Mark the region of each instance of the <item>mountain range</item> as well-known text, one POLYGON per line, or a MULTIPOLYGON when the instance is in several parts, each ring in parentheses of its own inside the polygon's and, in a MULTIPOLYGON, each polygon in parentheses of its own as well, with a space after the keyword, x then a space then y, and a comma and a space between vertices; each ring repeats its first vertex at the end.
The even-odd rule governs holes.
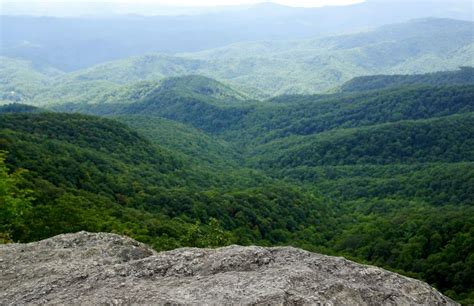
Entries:
POLYGON ((403 22, 413 19, 430 17, 472 20, 472 4, 470 0, 452 0, 448 1, 432 0, 403 1, 391 0, 369 0, 362 3, 348 6, 332 6, 320 8, 295 8, 266 3, 223 12, 193 15, 165 16, 150 16, 146 17, 137 15, 126 16, 56 17, 37 17, 25 15, 8 16, 7 5, 1 17, 1 26, 0 55, 31 61, 37 65, 47 65, 67 72, 88 67, 103 62, 150 53, 163 53, 172 54, 184 52, 192 52, 221 47, 233 43, 266 40, 282 40, 311 39, 331 35, 360 32, 388 24, 403 22))
POLYGON ((474 303, 474 47, 473 23, 464 1, 370 1, 351 6, 312 9, 292 8, 267 4, 215 14, 156 17, 131 16, 64 18, 20 16, 2 16, 2 40, 0 66, 0 243, 39 241, 60 234, 82 231, 118 233, 147 244, 158 251, 187 247, 217 247, 231 245, 292 246, 329 255, 343 256, 361 263, 368 263, 425 281, 453 299, 468 305, 474 303))
POLYGON ((0 65, 1 78, 0 95, 4 101, 21 101, 36 105, 64 103, 98 103, 107 101, 108 97, 134 83, 144 81, 158 81, 168 77, 192 75, 203 75, 232 86, 243 96, 259 99, 285 94, 307 94, 331 92, 354 77, 379 74, 407 74, 454 70, 462 66, 474 66, 473 50, 474 39, 472 22, 447 19, 422 19, 399 24, 389 25, 368 32, 309 40, 289 41, 269 41, 242 43, 196 53, 188 53, 180 55, 150 54, 101 64, 74 72, 66 73, 48 66, 39 66, 33 62, 3 58, 0 65))
MULTIPOLYGON (((419 75, 372 76, 355 79, 345 84, 332 94, 318 95, 284 95, 263 101, 249 100, 237 90, 202 76, 175 77, 157 82, 146 82, 122 88, 106 102, 57 104, 45 110, 13 103, 0 109, 0 147, 5 165, 11 170, 28 169, 16 187, 27 190, 23 198, 29 204, 14 211, 21 211, 15 222, 0 228, 15 240, 31 241, 81 229, 125 233, 160 250, 172 249, 181 246, 218 246, 232 243, 270 245, 290 244, 314 251, 341 255, 396 270, 427 281, 453 298, 469 302, 473 287, 469 260, 473 244, 472 222, 474 145, 472 141, 474 88, 471 68, 466 67, 456 71, 419 75), (69 114, 80 112, 90 115, 69 114)), ((7 182, 16 181, 2 170, 7 182)), ((4 212, 0 218, 9 218, 4 212)))

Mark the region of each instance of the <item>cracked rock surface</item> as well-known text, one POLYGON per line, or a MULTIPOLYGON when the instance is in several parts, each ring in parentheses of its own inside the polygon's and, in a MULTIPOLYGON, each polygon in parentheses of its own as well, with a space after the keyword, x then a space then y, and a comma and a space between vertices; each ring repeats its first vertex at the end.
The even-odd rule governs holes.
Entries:
POLYGON ((50 303, 72 304, 225 304, 313 304, 317 303, 333 305, 458 305, 425 283, 371 266, 362 265, 340 258, 321 255, 289 247, 278 247, 274 248, 233 246, 217 249, 186 248, 157 253, 145 245, 128 238, 112 234, 79 232, 80 233, 60 235, 43 241, 26 244, 0 245, 0 304, 50 303))

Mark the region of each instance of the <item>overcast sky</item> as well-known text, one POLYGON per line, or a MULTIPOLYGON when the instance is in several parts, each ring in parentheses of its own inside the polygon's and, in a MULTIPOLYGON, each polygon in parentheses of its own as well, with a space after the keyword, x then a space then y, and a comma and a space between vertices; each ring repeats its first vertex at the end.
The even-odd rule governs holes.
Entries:
POLYGON ((318 7, 330 5, 346 5, 364 2, 364 0, 0 0, 0 14, 9 15, 55 16, 60 17, 89 16, 126 15, 128 14, 149 15, 181 15, 209 13, 213 12, 216 13, 224 9, 231 8, 241 5, 247 6, 265 2, 271 2, 287 6, 302 7, 318 7))
POLYGON ((47 3, 70 3, 99 2, 105 3, 150 4, 178 6, 224 6, 243 5, 254 4, 262 2, 272 2, 284 5, 302 7, 316 7, 328 5, 344 5, 362 2, 364 0, 271 0, 267 1, 263 0, 35 0, 0 0, 0 5, 8 3, 8 4, 26 2, 37 2, 47 6, 47 3))

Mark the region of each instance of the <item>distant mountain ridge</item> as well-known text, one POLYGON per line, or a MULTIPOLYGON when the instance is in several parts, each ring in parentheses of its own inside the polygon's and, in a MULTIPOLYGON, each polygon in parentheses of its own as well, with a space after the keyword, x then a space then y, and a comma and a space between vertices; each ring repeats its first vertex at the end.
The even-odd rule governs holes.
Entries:
POLYGON ((106 93, 124 90, 123 86, 134 86, 133 83, 144 81, 158 81, 170 77, 180 77, 190 75, 199 75, 214 79, 224 84, 218 86, 233 87, 233 97, 262 99, 283 94, 307 94, 322 93, 335 90, 344 83, 355 77, 370 75, 416 74, 457 69, 462 66, 474 66, 474 47, 473 22, 445 19, 435 19, 432 18, 385 26, 375 30, 362 33, 307 40, 291 41, 264 41, 235 44, 220 48, 200 52, 177 55, 153 54, 128 58, 124 60, 109 62, 71 73, 61 73, 51 69, 36 69, 33 64, 3 57, 0 69, 4 79, 0 84, 0 96, 6 101, 21 101, 32 104, 42 105, 50 103, 92 103, 106 93))
POLYGON ((455 71, 446 71, 427 74, 407 75, 380 75, 357 77, 343 84, 340 89, 343 92, 353 92, 370 90, 374 90, 392 87, 394 87, 428 85, 465 85, 474 84, 474 67, 460 67, 460 69, 455 71))
POLYGON ((267 40, 288 40, 307 39, 356 32, 373 28, 388 24, 404 22, 410 19, 432 17, 472 20, 472 3, 468 0, 439 1, 435 0, 409 1, 386 0, 382 1, 372 1, 346 6, 331 6, 319 8, 295 8, 270 5, 260 5, 246 9, 188 16, 119 16, 87 18, 67 18, 16 16, 1 16, 2 36, 0 43, 0 55, 28 60, 38 64, 45 64, 64 71, 71 71, 86 68, 103 62, 151 53, 169 53, 194 52, 223 46, 234 43, 267 40))

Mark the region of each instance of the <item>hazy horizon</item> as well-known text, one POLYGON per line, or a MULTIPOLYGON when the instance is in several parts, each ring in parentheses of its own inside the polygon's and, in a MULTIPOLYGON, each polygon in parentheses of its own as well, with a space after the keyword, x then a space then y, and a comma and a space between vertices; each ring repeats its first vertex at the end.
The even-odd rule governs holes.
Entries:
MULTIPOLYGON (((449 5, 449 12, 458 12, 456 17, 465 16, 464 20, 473 20, 472 2, 468 0, 453 0, 448 4, 440 0, 420 0, 414 1, 404 0, 400 1, 388 0, 223 0, 219 1, 213 0, 194 1, 190 0, 139 0, 135 1, 129 0, 47 0, 43 1, 29 0, 0 0, 0 16, 30 16, 53 17, 98 17, 135 15, 142 16, 171 16, 211 14, 246 10, 257 5, 272 4, 298 9, 314 9, 330 7, 351 7, 355 9, 361 5, 378 6, 391 6, 395 4, 395 9, 399 10, 401 5, 407 5, 406 11, 409 15, 410 7, 421 6, 427 8, 431 6, 449 5), (470 5, 472 10, 465 11, 470 5)), ((445 14, 438 10, 436 16, 445 14)))
POLYGON ((70 1, 58 0, 37 1, 29 0, 1 0, 0 5, 2 15, 23 15, 46 16, 58 16, 62 17, 96 15, 125 15, 129 14, 146 15, 189 15, 220 11, 225 10, 251 7, 255 5, 269 3, 291 7, 315 8, 327 6, 340 6, 356 4, 365 2, 365 0, 302 0, 297 1, 283 0, 232 0, 222 1, 210 0, 200 1, 180 0, 176 1, 166 0, 141 0, 137 1, 125 0, 74 0, 70 1))

